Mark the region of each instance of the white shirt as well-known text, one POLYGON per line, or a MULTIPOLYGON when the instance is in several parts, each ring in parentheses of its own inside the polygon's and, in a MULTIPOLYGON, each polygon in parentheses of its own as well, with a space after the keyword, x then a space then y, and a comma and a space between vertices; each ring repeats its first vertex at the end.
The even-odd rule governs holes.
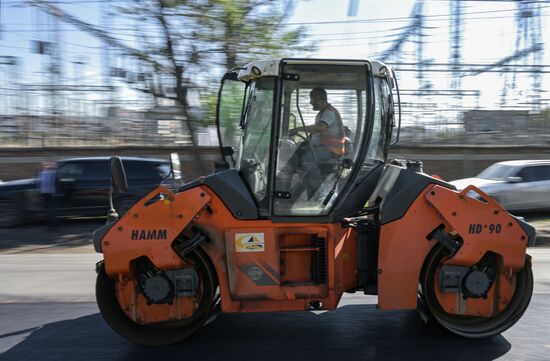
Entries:
MULTIPOLYGON (((321 111, 316 115, 315 122, 317 124, 321 123, 325 123, 328 127, 326 131, 337 137, 340 137, 342 131, 341 126, 342 126, 338 120, 338 116, 333 107, 329 103, 325 109, 321 111)), ((316 133, 311 136, 311 143, 313 146, 317 146, 321 145, 321 135, 318 133, 316 133)))

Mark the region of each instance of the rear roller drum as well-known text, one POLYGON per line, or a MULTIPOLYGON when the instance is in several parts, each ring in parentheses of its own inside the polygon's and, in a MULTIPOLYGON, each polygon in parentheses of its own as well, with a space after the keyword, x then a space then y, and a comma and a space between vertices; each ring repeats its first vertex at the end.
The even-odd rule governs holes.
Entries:
POLYGON ((203 292, 200 303, 192 316, 181 320, 149 324, 138 324, 128 317, 121 308, 116 296, 116 284, 106 273, 103 263, 99 268, 96 283, 96 300, 102 316, 112 329, 120 335, 134 343, 151 346, 167 345, 179 342, 190 336, 204 324, 213 306, 215 293, 217 286, 216 278, 214 270, 206 255, 199 248, 186 256, 195 264, 195 270, 198 274, 203 292))
POLYGON ((449 251, 441 245, 436 245, 426 260, 421 277, 421 297, 424 304, 425 308, 432 317, 445 328, 453 333, 464 337, 473 338, 487 338, 502 333, 516 323, 521 317, 527 308, 531 298, 534 284, 530 256, 527 255, 524 268, 515 275, 515 289, 509 304, 505 308, 495 315, 487 317, 463 316, 449 313, 444 310, 438 298, 437 285, 436 278, 438 274, 440 265, 449 257, 449 251))

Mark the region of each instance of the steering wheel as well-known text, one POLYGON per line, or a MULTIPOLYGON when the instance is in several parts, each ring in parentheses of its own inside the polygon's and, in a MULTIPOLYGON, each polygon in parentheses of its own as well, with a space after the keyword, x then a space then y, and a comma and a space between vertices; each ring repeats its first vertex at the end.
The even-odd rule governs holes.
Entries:
MULTIPOLYGON (((300 130, 301 133, 296 133, 292 135, 287 134, 286 138, 293 142, 294 144, 298 144, 299 142, 294 137, 298 137, 302 139, 302 141, 307 141, 307 135, 303 135, 307 134, 304 130, 300 130), (303 133, 305 133, 304 134, 300 134, 303 133)), ((297 126, 296 116, 290 112, 289 117, 289 123, 293 123, 288 125, 292 128, 289 130, 300 129, 302 128, 297 126)))
POLYGON ((298 143, 295 138, 297 137, 302 139, 302 141, 308 141, 308 140, 305 134, 301 134, 305 132, 303 131, 300 132, 302 133, 296 133, 292 135, 289 135, 288 138, 293 141, 293 142, 297 144, 298 143))

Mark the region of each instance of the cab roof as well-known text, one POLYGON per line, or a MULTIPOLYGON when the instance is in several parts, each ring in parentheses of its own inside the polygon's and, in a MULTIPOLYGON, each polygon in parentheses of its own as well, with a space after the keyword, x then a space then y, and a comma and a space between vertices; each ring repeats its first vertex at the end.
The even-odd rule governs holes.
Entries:
POLYGON ((385 77, 388 70, 391 77, 392 73, 391 67, 381 62, 375 60, 357 59, 351 59, 347 60, 341 59, 309 59, 279 58, 277 59, 260 60, 251 62, 238 70, 238 79, 247 82, 256 78, 270 76, 278 76, 279 74, 280 63, 283 62, 290 64, 316 64, 339 65, 343 65, 367 63, 371 65, 374 76, 385 77))

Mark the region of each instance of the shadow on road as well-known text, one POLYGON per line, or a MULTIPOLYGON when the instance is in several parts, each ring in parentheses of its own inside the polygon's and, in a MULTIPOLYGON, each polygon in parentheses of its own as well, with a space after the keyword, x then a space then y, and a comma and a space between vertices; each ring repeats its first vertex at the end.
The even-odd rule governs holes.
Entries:
POLYGON ((96 229, 103 225, 105 221, 101 219, 68 219, 60 222, 56 229, 51 229, 46 223, 36 223, 23 225, 15 228, 11 228, 3 229, 0 233, 0 252, 7 251, 12 253, 36 251, 49 248, 64 249, 70 249, 85 246, 91 246, 91 233, 96 229))
MULTIPOLYGON (((91 233, 96 229, 102 226, 105 222, 105 218, 100 218, 78 219, 64 219, 56 229, 52 230, 44 223, 36 223, 28 224, 14 228, 1 229, 0 233, 0 253, 51 252, 93 252, 91 241, 91 233), (89 249, 82 249, 87 246, 89 249)), ((550 213, 536 212, 526 213, 528 212, 515 214, 522 217, 536 228, 537 232, 537 236, 536 247, 550 247, 550 213)))
POLYGON ((512 345, 501 335, 487 340, 469 340, 456 337, 437 327, 426 327, 414 311, 380 312, 372 305, 348 305, 331 312, 323 313, 234 314, 223 315, 203 328, 195 335, 181 344, 165 347, 143 347, 132 344, 115 334, 105 323, 99 314, 48 324, 30 334, 26 339, 7 351, 0 357, 4 360, 149 360, 177 359, 188 360, 332 360, 493 360, 507 353, 512 345))

